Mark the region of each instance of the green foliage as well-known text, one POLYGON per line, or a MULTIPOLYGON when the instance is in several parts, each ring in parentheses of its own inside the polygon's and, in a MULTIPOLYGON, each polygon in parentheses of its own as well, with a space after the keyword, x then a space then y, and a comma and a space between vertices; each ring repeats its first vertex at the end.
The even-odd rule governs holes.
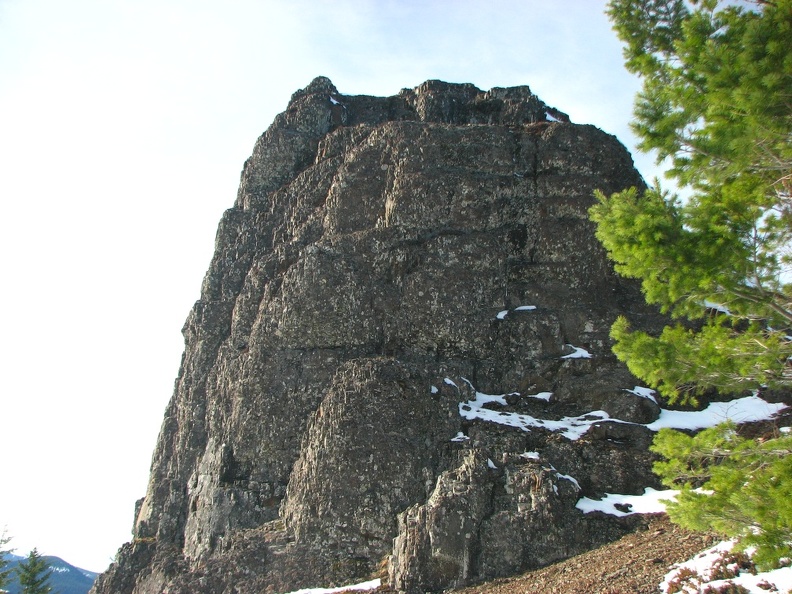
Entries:
POLYGON ((724 424, 704 431, 692 437, 678 431, 660 430, 651 449, 667 459, 655 464, 654 469, 666 486, 682 490, 676 502, 668 504, 668 513, 673 521, 689 528, 699 530, 714 530, 738 539, 740 550, 755 546, 754 561, 761 569, 776 566, 779 559, 792 556, 792 475, 792 437, 781 436, 761 441, 740 437, 733 425, 724 424))
POLYGON ((10 569, 7 568, 8 564, 7 556, 14 550, 6 547, 11 540, 4 529, 1 535, 0 533, 0 590, 8 584, 10 575, 10 569))
POLYGON ((631 336, 624 321, 614 331, 618 355, 630 364, 633 371, 672 400, 695 401, 695 395, 709 388, 732 392, 764 385, 789 386, 787 328, 792 322, 792 288, 784 282, 784 267, 791 263, 792 243, 792 42, 792 0, 757 3, 754 10, 728 5, 720 9, 715 0, 698 0, 690 7, 680 0, 611 0, 607 11, 624 43, 627 68, 643 78, 643 87, 636 100, 634 127, 643 150, 656 150, 658 161, 671 160, 670 176, 693 193, 685 202, 655 186, 642 192, 634 188, 607 197, 599 192, 590 216, 597 224, 597 235, 623 275, 640 279, 647 301, 678 318, 696 320, 696 324, 667 329, 662 337, 631 336), (711 313, 713 304, 729 315, 711 313))
POLYGON ((630 367, 631 371, 672 401, 695 401, 695 396, 709 388, 731 393, 763 386, 780 387, 790 384, 788 360, 792 351, 786 328, 792 319, 789 287, 781 285, 779 257, 785 246, 772 244, 765 236, 761 245, 750 242, 760 237, 754 231, 726 221, 727 209, 709 209, 705 222, 701 204, 695 201, 682 205, 656 187, 639 195, 635 187, 608 197, 598 193, 598 203, 591 210, 591 218, 597 225, 596 233, 614 261, 616 270, 622 275, 640 279, 646 300, 678 318, 696 320, 697 331, 681 324, 667 328, 658 339, 640 333, 630 334, 626 320, 619 320, 612 330, 612 336, 617 342, 614 352, 630 367))
MULTIPOLYGON (((615 353, 632 371, 672 402, 696 403, 696 397, 711 388, 726 394, 767 387, 791 387, 792 288, 785 280, 792 258, 792 0, 757 0, 749 5, 709 0, 610 0, 607 11, 622 42, 627 68, 642 78, 643 86, 636 99, 633 126, 644 151, 656 151, 657 160, 672 165, 668 175, 690 193, 684 201, 663 190, 658 182, 644 192, 634 188, 608 196, 599 193, 590 213, 600 239, 621 275, 640 279, 646 299, 678 320, 657 336, 630 330, 628 321, 621 317, 611 329, 615 353)), ((792 553, 792 437, 777 437, 763 441, 741 438, 733 426, 725 425, 691 436, 666 429, 657 434, 653 450, 666 458, 654 468, 665 484, 682 490, 669 512, 674 521, 694 529, 714 529, 738 539, 740 547, 756 546, 756 563, 769 568, 792 553)))
POLYGON ((695 10, 690 10, 682 0, 610 0, 608 11, 615 29, 626 46, 624 52, 628 69, 644 78, 644 85, 636 100, 634 128, 642 140, 642 150, 656 150, 659 162, 670 156, 675 167, 673 173, 682 183, 707 189, 714 185, 743 184, 749 175, 751 183, 766 187, 785 180, 788 200, 792 157, 790 146, 790 75, 792 71, 792 51, 788 40, 792 37, 792 3, 788 0, 755 3, 755 10, 727 4, 721 10, 716 0, 694 0, 695 10))
POLYGON ((727 315, 716 315, 698 331, 679 325, 667 326, 657 338, 640 331, 630 332, 628 321, 621 316, 611 329, 611 337, 615 339, 614 353, 627 364, 632 373, 654 386, 671 402, 680 401, 697 404, 696 396, 713 387, 722 393, 740 393, 759 384, 772 387, 788 385, 786 374, 788 357, 792 355, 792 346, 783 333, 769 331, 759 323, 751 323, 736 331, 727 315))
POLYGON ((46 560, 39 554, 35 547, 29 554, 25 561, 22 561, 17 568, 18 577, 21 588, 21 594, 50 594, 52 591, 49 580, 52 573, 46 560))

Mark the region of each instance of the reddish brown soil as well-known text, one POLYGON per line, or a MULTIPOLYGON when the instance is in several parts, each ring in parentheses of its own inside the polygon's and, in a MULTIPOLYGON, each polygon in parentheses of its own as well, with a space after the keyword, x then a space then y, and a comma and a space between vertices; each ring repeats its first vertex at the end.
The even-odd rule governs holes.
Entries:
POLYGON ((697 553, 715 544, 719 539, 710 534, 692 533, 670 523, 666 515, 652 518, 646 529, 626 536, 615 542, 600 548, 555 564, 517 577, 500 579, 454 591, 458 594, 557 594, 658 594, 660 584, 672 564, 688 560, 697 553))

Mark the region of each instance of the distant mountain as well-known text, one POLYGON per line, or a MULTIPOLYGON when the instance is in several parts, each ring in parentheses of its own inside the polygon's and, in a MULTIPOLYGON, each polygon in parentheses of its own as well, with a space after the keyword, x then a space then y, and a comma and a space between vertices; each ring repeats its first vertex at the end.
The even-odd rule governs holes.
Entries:
MULTIPOLYGON (((78 568, 55 556, 43 556, 52 570, 50 581, 54 594, 87 594, 98 574, 90 571, 78 568)), ((9 567, 12 571, 12 581, 7 587, 8 594, 19 594, 21 590, 14 569, 26 557, 15 555, 10 555, 9 567)))

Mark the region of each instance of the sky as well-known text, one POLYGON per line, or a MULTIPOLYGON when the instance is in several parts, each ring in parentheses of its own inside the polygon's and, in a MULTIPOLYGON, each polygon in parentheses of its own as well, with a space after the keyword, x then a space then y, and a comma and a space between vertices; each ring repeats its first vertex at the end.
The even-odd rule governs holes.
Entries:
POLYGON ((212 256, 216 227, 224 210, 233 205, 242 166, 257 138, 286 106, 291 94, 321 74, 330 78, 342 94, 392 95, 430 79, 472 83, 483 89, 527 84, 544 102, 569 114, 573 122, 593 124, 618 137, 631 151, 647 181, 660 173, 650 156, 636 154, 628 125, 639 81, 624 70, 620 45, 603 12, 605 0, 111 0, 0 0, 0 384, 0 435, 4 449, 0 488, 0 520, 21 555, 34 548, 95 572, 105 570, 120 545, 130 539, 135 501, 145 493, 151 456, 183 351, 181 330, 212 256))

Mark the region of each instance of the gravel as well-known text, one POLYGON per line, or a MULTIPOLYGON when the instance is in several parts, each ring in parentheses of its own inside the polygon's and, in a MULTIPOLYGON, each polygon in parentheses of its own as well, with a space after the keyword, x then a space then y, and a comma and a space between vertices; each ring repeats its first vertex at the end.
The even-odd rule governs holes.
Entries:
POLYGON ((459 594, 485 593, 490 594, 525 594, 532 593, 555 594, 659 594, 659 585, 674 563, 683 562, 720 540, 715 534, 690 532, 672 524, 665 514, 657 514, 647 518, 645 529, 628 535, 613 543, 555 564, 516 577, 500 579, 452 591, 459 594))

